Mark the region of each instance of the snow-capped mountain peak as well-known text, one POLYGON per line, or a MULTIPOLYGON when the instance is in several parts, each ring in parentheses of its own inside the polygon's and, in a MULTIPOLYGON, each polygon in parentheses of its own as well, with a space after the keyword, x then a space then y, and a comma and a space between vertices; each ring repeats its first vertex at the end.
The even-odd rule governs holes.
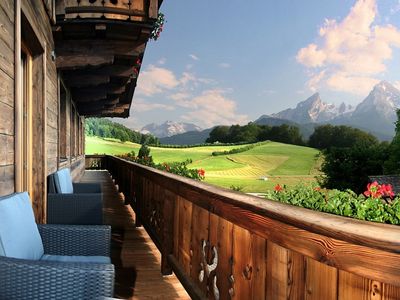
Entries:
POLYGON ((141 133, 150 133, 160 138, 165 137, 167 137, 183 133, 190 131, 201 131, 202 129, 196 125, 195 124, 187 123, 183 123, 171 121, 167 121, 162 124, 159 125, 154 123, 149 124, 145 126, 141 129, 141 133))

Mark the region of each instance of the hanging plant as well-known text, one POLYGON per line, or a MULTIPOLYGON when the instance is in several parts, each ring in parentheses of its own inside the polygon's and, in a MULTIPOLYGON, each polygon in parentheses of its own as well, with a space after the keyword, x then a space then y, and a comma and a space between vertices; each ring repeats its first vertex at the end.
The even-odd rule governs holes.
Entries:
POLYGON ((150 39, 152 39, 156 41, 159 37, 163 29, 163 28, 165 21, 165 17, 163 13, 159 12, 152 31, 150 35, 150 39))

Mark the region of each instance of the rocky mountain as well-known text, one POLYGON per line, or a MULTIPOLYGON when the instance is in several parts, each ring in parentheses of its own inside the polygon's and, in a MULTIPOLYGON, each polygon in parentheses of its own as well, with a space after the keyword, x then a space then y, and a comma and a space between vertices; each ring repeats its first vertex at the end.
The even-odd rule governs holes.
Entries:
POLYGON ((194 124, 188 123, 182 123, 170 121, 167 121, 162 124, 158 124, 152 123, 145 126, 139 131, 144 134, 149 133, 154 135, 157 137, 161 138, 168 137, 190 131, 201 131, 202 129, 194 124))
POLYGON ((376 135, 382 139, 388 139, 388 137, 393 137, 395 128, 394 124, 397 119, 396 110, 400 108, 400 91, 387 81, 382 81, 376 85, 366 98, 359 104, 358 104, 353 112, 349 114, 344 114, 332 120, 332 124, 344 124, 366 130, 376 135))
POLYGON ((307 99, 297 104, 296 108, 290 108, 277 113, 271 115, 271 117, 288 120, 294 122, 301 124, 312 123, 316 123, 325 122, 333 119, 338 116, 348 112, 352 110, 352 107, 347 105, 343 103, 338 107, 333 104, 323 102, 318 92, 307 99))
POLYGON ((338 106, 326 103, 321 100, 320 95, 316 93, 307 99, 297 104, 296 108, 290 108, 268 116, 264 115, 254 122, 261 124, 271 125, 280 125, 278 119, 285 124, 292 125, 293 122, 297 123, 304 137, 308 136, 311 129, 319 124, 348 125, 369 132, 373 134, 382 140, 390 140, 394 135, 394 123, 397 119, 396 110, 400 108, 400 91, 387 81, 382 81, 376 85, 365 99, 359 104, 355 108, 349 105, 343 103, 338 106))

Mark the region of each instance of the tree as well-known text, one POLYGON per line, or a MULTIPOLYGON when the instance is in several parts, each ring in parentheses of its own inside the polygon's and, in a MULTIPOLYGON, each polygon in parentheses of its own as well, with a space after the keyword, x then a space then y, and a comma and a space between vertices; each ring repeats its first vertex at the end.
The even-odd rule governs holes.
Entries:
POLYGON ((141 158, 150 157, 150 149, 146 144, 142 144, 141 148, 139 150, 138 154, 138 158, 143 159, 141 158))
POLYGON ((210 132, 209 137, 206 141, 208 143, 220 142, 225 143, 227 142, 229 133, 229 127, 227 126, 217 126, 210 132))
POLYGON ((325 175, 324 177, 320 178, 320 182, 323 187, 333 189, 333 188, 341 190, 350 189, 358 193, 362 193, 363 192, 368 181, 368 175, 382 175, 384 170, 384 163, 388 158, 388 144, 386 143, 368 145, 368 144, 359 143, 351 147, 332 147, 323 151, 324 157, 324 162, 321 168, 325 175))
POLYGON ((362 144, 369 145, 379 143, 376 137, 359 129, 346 126, 334 126, 329 124, 327 125, 318 126, 310 137, 308 142, 309 146, 319 149, 327 149, 331 147, 351 147, 357 144, 362 144))
POLYGON ((389 156, 388 160, 385 164, 385 173, 388 174, 400 174, 400 109, 398 110, 397 111, 397 118, 395 130, 395 135, 389 147, 389 156))

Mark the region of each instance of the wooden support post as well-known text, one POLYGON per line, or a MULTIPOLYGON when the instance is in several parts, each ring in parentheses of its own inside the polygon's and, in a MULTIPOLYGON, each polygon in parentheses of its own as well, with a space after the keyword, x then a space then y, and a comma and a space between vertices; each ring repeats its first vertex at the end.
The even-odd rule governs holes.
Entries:
POLYGON ((22 103, 21 76, 21 0, 15 0, 15 5, 14 36, 14 81, 15 100, 14 109, 15 113, 14 120, 15 131, 14 136, 15 161, 14 170, 15 178, 15 192, 22 192, 22 170, 23 166, 22 157, 22 103))

